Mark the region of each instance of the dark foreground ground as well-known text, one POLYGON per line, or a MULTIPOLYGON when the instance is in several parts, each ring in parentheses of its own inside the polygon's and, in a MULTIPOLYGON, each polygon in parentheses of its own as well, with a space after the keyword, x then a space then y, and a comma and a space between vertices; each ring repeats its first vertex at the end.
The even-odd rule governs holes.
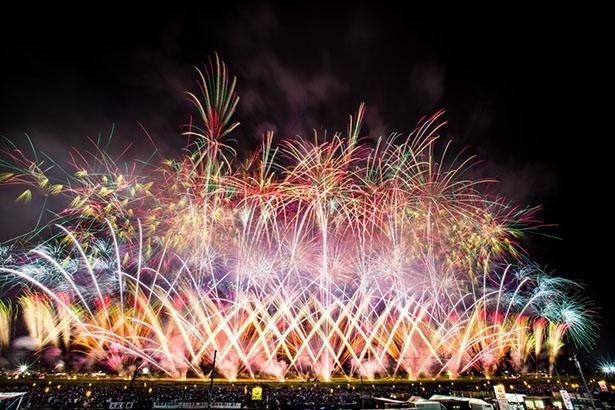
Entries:
MULTIPOLYGON (((497 405, 493 388, 494 384, 503 384, 507 392, 540 400, 546 410, 554 409, 562 402, 558 392, 565 388, 572 397, 575 408, 582 409, 590 403, 580 381, 575 379, 529 377, 521 379, 499 378, 488 380, 481 378, 449 380, 393 381, 360 381, 338 380, 330 382, 268 382, 246 381, 231 383, 216 380, 211 391, 211 408, 295 409, 339 409, 383 408, 386 403, 375 398, 388 398, 404 400, 413 396, 428 398, 435 394, 482 398, 497 405), (253 400, 253 388, 262 388, 261 400, 253 400)), ((208 408, 210 398, 209 381, 200 380, 186 381, 155 380, 141 377, 131 384, 131 380, 100 378, 83 378, 73 379, 66 376, 25 377, 1 376, 0 381, 0 392, 26 392, 21 403, 22 408, 33 409, 73 409, 82 408, 97 409, 208 408)), ((589 383, 598 407, 609 408, 615 406, 615 381, 606 381, 607 392, 602 391, 597 379, 590 379, 589 383)), ((468 410, 456 403, 444 403, 446 410, 468 410)), ((509 410, 534 410, 526 402, 525 406, 513 404, 509 410)), ((9 402, 0 402, 0 409, 8 408, 9 402)))

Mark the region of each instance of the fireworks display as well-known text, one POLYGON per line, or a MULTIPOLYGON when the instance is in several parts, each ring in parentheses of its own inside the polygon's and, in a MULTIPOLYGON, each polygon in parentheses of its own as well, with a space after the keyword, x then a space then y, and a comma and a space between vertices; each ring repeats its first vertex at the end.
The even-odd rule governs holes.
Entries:
POLYGON ((54 214, 53 221, 1 249, 0 269, 5 285, 18 295, 0 304, 0 352, 10 344, 13 321, 22 320, 38 351, 53 347, 84 352, 98 364, 122 374, 129 366, 146 365, 158 374, 176 378, 190 376, 203 377, 217 350, 216 371, 229 380, 262 375, 280 380, 290 377, 404 377, 459 375, 474 369, 492 375, 503 362, 523 372, 531 361, 552 368, 565 341, 581 347, 591 345, 597 326, 574 281, 548 275, 529 259, 519 243, 525 231, 536 228, 535 208, 518 208, 502 198, 488 194, 484 186, 492 181, 470 179, 467 174, 475 159, 451 154, 450 145, 439 141, 443 112, 422 120, 410 135, 368 140, 361 132, 365 106, 350 117, 346 133, 290 139, 275 144, 273 132, 265 134, 259 150, 245 157, 235 152, 228 137, 239 124, 231 119, 239 100, 225 65, 216 57, 199 74, 200 93, 188 93, 202 120, 186 129, 190 144, 180 157, 128 163, 114 159, 99 141, 87 152, 72 151, 69 164, 61 166, 45 157, 31 158, 16 146, 8 146, 1 161, 0 183, 24 187, 16 201, 28 202, 34 197, 66 197, 67 207, 54 214))

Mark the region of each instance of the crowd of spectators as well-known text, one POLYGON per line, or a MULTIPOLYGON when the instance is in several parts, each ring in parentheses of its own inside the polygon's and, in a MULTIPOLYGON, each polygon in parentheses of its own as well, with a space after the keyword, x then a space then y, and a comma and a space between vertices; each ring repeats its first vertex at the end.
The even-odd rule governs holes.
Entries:
MULTIPOLYGON (((404 400, 413 396, 428 398, 435 394, 456 396, 494 398, 493 385, 497 382, 482 379, 465 381, 428 381, 375 383, 310 382, 300 383, 264 383, 260 385, 253 383, 227 383, 214 386, 211 392, 211 401, 216 405, 233 403, 238 407, 245 408, 292 409, 330 409, 343 408, 350 409, 373 408, 383 404, 374 398, 388 398, 404 400), (255 385, 262 387, 262 399, 252 401, 252 389, 255 385)), ((25 392, 21 408, 32 409, 72 409, 83 408, 96 409, 125 408, 120 404, 135 409, 150 409, 156 404, 192 403, 202 406, 210 400, 210 392, 208 383, 191 384, 187 382, 172 383, 140 380, 133 385, 119 381, 82 381, 0 380, 0 392, 25 392)), ((549 396, 563 388, 573 393, 584 393, 577 383, 559 382, 554 379, 546 380, 528 380, 497 381, 504 383, 508 392, 533 396, 549 396)), ((594 394, 599 395, 598 386, 594 394)), ((6 404, 0 403, 0 410, 6 404)))

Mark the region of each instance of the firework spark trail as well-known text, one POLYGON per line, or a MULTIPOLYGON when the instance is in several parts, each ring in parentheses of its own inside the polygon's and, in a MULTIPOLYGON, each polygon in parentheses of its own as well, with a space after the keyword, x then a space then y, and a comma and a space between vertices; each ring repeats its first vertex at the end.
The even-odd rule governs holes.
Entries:
MULTIPOLYGON (((139 358, 172 377, 184 377, 188 371, 203 377, 200 365, 210 360, 213 350, 218 350, 221 358, 219 370, 233 381, 243 372, 250 376, 260 373, 283 379, 290 372, 304 375, 314 371, 324 378, 336 374, 373 376, 437 375, 447 371, 457 374, 472 368, 479 368, 488 373, 511 351, 529 352, 530 337, 518 335, 531 333, 528 316, 535 315, 536 299, 556 297, 563 300, 566 296, 555 287, 537 287, 525 278, 514 287, 510 285, 481 289, 479 298, 467 293, 465 298, 473 298, 471 304, 445 305, 425 291, 421 294, 411 287, 399 292, 381 293, 365 286, 348 291, 335 286, 327 305, 313 289, 321 283, 314 280, 311 288, 280 286, 279 281, 267 281, 244 288, 230 298, 202 287, 192 272, 185 270, 165 276, 144 266, 141 274, 108 271, 106 275, 123 277, 125 295, 121 298, 113 288, 99 296, 92 283, 72 284, 76 300, 69 304, 32 277, 18 271, 12 271, 48 295, 28 298, 38 303, 33 320, 49 322, 49 317, 71 317, 75 343, 88 348, 92 355, 121 371, 125 363, 117 358, 139 358), (130 308, 119 306, 119 300, 125 301, 130 308), (325 307, 329 307, 329 315, 320 314, 325 307), (40 315, 53 309, 54 314, 40 315)), ((553 360, 561 344, 563 333, 570 324, 550 322, 548 331, 549 361, 553 360)), ((49 339, 39 344, 56 343, 57 330, 44 329, 33 332, 49 339)), ((75 257, 91 257, 78 249, 75 257)), ((32 256, 44 257, 40 251, 32 256)), ((125 258, 117 253, 117 261, 125 258)), ((539 331, 534 337, 543 338, 539 331)))
POLYGON ((12 327, 13 315, 13 309, 11 304, 0 300, 0 354, 7 346, 8 348, 11 338, 10 332, 12 327))
MULTIPOLYGON (((531 353, 538 359, 546 345, 551 367, 567 334, 575 345, 590 344, 597 328, 582 299, 568 296, 575 283, 546 275, 527 260, 519 242, 525 228, 534 229, 536 208, 521 209, 510 205, 505 199, 484 194, 482 186, 493 181, 468 179, 463 176, 476 159, 451 156, 449 144, 438 150, 443 111, 423 120, 407 138, 396 135, 367 144, 359 141, 365 105, 350 117, 347 133, 326 138, 315 133, 312 140, 290 139, 275 145, 272 131, 265 135, 260 149, 242 161, 224 139, 239 124, 230 120, 239 100, 225 66, 217 57, 199 74, 202 98, 188 94, 203 119, 202 129, 193 125, 184 133, 193 140, 183 156, 156 164, 119 165, 98 143, 87 155, 74 151, 70 164, 75 171, 63 182, 54 180, 52 168, 37 156, 31 161, 13 145, 0 164, 9 170, 0 176, 2 184, 28 186, 18 199, 27 200, 36 191, 46 196, 65 195, 71 204, 52 220, 62 226, 29 254, 18 255, 0 268, 11 282, 34 287, 62 327, 54 337, 38 337, 43 345, 61 336, 119 372, 132 360, 141 360, 171 377, 203 376, 201 365, 211 360, 214 350, 219 352, 219 371, 229 379, 266 374, 282 380, 289 374, 315 374, 326 380, 336 374, 395 377, 462 373, 474 367, 490 374, 505 359, 521 367, 531 353)), ((53 333, 33 325, 31 334, 53 333)))

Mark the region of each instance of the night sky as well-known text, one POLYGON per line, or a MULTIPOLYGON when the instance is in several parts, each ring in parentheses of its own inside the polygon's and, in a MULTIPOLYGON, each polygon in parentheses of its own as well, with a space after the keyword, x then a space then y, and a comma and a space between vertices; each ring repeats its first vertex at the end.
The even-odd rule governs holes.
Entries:
MULTIPOLYGON (((612 264, 612 155, 607 96, 612 96, 610 49, 601 10, 586 12, 571 9, 529 10, 422 10, 399 6, 300 6, 245 3, 231 6, 177 5, 168 10, 111 8, 104 10, 35 10, 2 11, 0 30, 0 134, 22 145, 27 132, 38 148, 64 160, 70 146, 88 148, 87 136, 108 135, 113 125, 116 147, 135 142, 131 155, 152 151, 144 136, 143 126, 165 153, 176 154, 186 141, 178 133, 194 112, 183 92, 196 89, 194 68, 217 51, 237 77, 241 100, 235 117, 243 124, 233 137, 243 152, 258 144, 262 131, 273 128, 279 137, 308 133, 312 128, 344 131, 347 118, 363 99, 367 104, 366 130, 372 137, 393 131, 408 133, 421 117, 446 108, 444 138, 484 160, 474 173, 500 179, 495 189, 520 205, 543 205, 539 219, 552 225, 522 242, 530 255, 549 271, 585 282, 587 295, 598 305, 602 330, 595 357, 614 355, 615 316, 612 264)), ((35 200, 28 208, 15 204, 13 192, 0 190, 2 240, 31 229, 37 212, 35 200)))

